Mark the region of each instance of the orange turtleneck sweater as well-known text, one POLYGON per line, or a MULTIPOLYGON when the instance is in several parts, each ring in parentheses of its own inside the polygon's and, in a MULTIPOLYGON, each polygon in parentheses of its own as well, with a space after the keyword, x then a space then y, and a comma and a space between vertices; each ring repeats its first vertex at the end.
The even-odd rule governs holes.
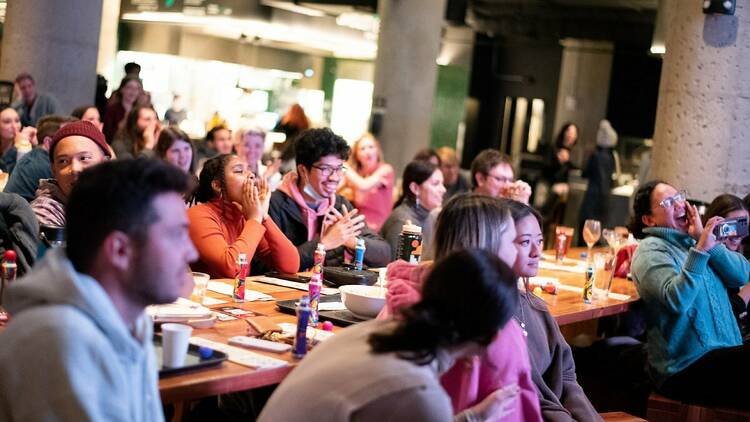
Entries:
POLYGON ((208 202, 191 207, 188 211, 190 237, 199 253, 199 260, 190 266, 193 270, 207 273, 213 278, 230 278, 235 276, 238 270, 237 261, 240 253, 246 253, 249 262, 256 256, 281 273, 295 273, 299 268, 299 256, 296 248, 270 218, 266 218, 261 224, 254 220, 246 221, 240 210, 234 205, 225 203, 222 210, 222 199, 216 198, 208 202))

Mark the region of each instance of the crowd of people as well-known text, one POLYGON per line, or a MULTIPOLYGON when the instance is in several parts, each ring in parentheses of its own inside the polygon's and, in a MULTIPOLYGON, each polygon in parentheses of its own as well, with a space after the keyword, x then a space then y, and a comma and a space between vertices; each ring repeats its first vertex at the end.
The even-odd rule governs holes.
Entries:
MULTIPOLYGON (((216 126, 198 144, 176 125, 162 124, 135 74, 126 75, 101 117, 96 106, 80 106, 70 115, 62 115, 54 98, 35 91, 33 76, 23 73, 16 80, 22 95, 18 103, 0 109, 0 169, 10 174, 0 205, 15 199, 13 215, 25 213, 25 232, 51 227, 65 230, 66 247, 37 251, 13 233, 23 230, 3 211, 2 249, 13 249, 24 257, 23 278, 8 287, 3 304, 11 318, 0 334, 0 420, 162 420, 151 339, 153 326, 143 313, 145 306, 171 302, 191 288, 188 267, 219 279, 236 276, 240 254, 247 255, 253 275, 273 271, 291 273, 311 269, 318 244, 325 245, 325 266, 340 266, 351 261, 360 240, 365 244, 364 265, 387 268, 387 302, 377 319, 344 330, 314 349, 278 387, 259 415, 259 420, 325 420, 595 421, 601 419, 577 379, 573 354, 545 302, 530 291, 529 279, 537 275, 542 254, 546 216, 558 215, 578 134, 575 124, 565 125, 547 156, 550 201, 539 211, 530 205, 532 186, 516 177, 511 157, 488 148, 474 157, 466 180, 452 147, 420 151, 399 175, 384 159, 380 143, 368 133, 351 146, 329 128, 310 128, 295 107, 279 123, 290 136, 269 159, 263 129, 216 126), (396 261, 400 233, 405 226, 419 226, 423 237, 422 263, 396 261)), ((724 381, 727 373, 748 376, 748 313, 750 264, 743 254, 742 235, 717 238, 714 228, 726 219, 748 218, 748 200, 727 194, 715 198, 702 218, 685 194, 663 180, 642 183, 634 197, 631 231, 641 241, 632 258, 632 276, 646 310, 648 365, 656 389, 672 398, 747 409, 743 391, 724 381)), ((597 136, 597 148, 584 169, 592 180, 585 217, 600 217, 602 211, 593 206, 611 186, 617 132, 604 120, 597 136)))

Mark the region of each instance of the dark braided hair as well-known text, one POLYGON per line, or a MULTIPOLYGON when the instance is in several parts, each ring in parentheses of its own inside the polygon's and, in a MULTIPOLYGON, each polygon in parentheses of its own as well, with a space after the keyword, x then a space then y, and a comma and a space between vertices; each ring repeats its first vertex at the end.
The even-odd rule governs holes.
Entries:
POLYGON ((636 239, 641 239, 646 236, 643 231, 646 227, 642 220, 643 216, 651 214, 651 196, 655 188, 659 184, 667 184, 666 182, 659 180, 652 180, 641 185, 635 193, 633 204, 633 214, 628 225, 629 230, 636 239))
POLYGON ((470 249, 454 252, 437 261, 423 285, 421 301, 402 311, 402 317, 393 331, 372 334, 368 341, 374 353, 395 352, 399 357, 421 365, 429 364, 436 356, 439 350, 472 342, 485 346, 490 344, 499 330, 505 326, 517 305, 516 278, 511 269, 494 254, 481 249, 470 249))
POLYGON ((195 193, 195 200, 202 203, 208 202, 216 196, 212 184, 214 180, 218 180, 221 188, 221 197, 227 199, 227 192, 225 176, 225 168, 230 158, 235 156, 235 154, 221 154, 206 161, 201 172, 198 187, 195 193))

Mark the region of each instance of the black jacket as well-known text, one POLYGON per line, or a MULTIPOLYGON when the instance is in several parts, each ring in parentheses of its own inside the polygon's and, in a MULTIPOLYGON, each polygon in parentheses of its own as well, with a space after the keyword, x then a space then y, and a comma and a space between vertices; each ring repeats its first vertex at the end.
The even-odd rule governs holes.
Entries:
MULTIPOLYGON (((308 233, 306 225, 298 205, 293 198, 278 190, 271 195, 269 215, 281 230, 297 248, 300 256, 300 272, 313 267, 313 258, 315 249, 320 240, 318 236, 309 241, 307 239, 308 233)), ((365 265, 372 267, 382 267, 390 263, 391 253, 390 245, 382 238, 365 226, 360 237, 364 239, 366 248, 364 258, 365 265)), ((345 263, 344 246, 327 251, 325 266, 340 266, 345 263)), ((349 210, 354 208, 350 202, 337 194, 334 207, 341 212, 343 205, 349 210)), ((318 217, 318 224, 322 224, 322 217, 318 217)))

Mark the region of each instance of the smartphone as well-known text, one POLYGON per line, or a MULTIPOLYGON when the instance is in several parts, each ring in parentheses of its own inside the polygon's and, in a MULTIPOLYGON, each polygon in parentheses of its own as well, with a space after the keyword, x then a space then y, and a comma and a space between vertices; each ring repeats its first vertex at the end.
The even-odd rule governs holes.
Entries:
POLYGON ((724 239, 730 237, 744 237, 748 235, 748 219, 745 217, 735 219, 728 219, 718 224, 714 228, 714 234, 717 239, 724 239))

